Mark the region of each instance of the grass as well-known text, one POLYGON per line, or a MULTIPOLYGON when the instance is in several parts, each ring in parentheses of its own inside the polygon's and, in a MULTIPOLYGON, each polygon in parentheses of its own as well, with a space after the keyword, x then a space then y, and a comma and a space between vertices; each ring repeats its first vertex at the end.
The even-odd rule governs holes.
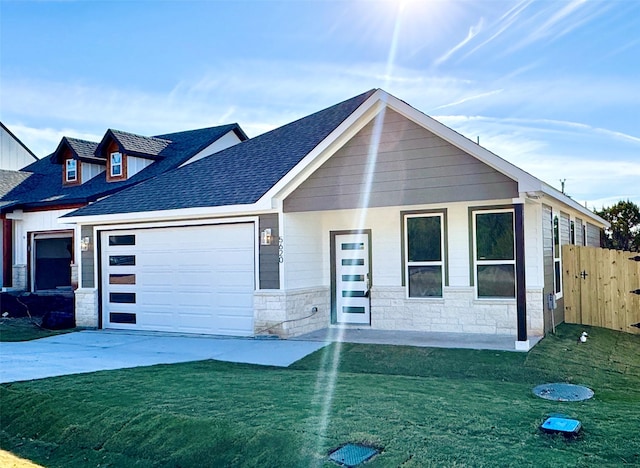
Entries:
POLYGON ((41 327, 41 318, 22 317, 24 318, 0 318, 0 342, 11 342, 26 341, 53 336, 74 331, 76 329, 56 330, 49 330, 41 327))
POLYGON ((329 362, 338 344, 327 347, 285 369, 210 361, 101 372, 0 385, 1 414, 0 447, 48 467, 121 466, 149 467, 254 466, 331 467, 326 454, 347 442, 362 442, 383 450, 366 467, 495 466, 614 466, 640 464, 640 439, 637 435, 640 416, 640 337, 602 329, 561 325, 557 335, 546 338, 528 354, 502 352, 343 344, 326 431, 322 432, 323 403, 331 385, 329 362), (534 385, 556 381, 584 384, 595 390, 595 398, 584 402, 553 402, 537 398, 530 392, 534 385), (542 433, 537 427, 551 413, 563 413, 581 420, 584 429, 576 440, 542 433), (583 329, 589 330, 589 341, 578 345, 576 338, 583 329))

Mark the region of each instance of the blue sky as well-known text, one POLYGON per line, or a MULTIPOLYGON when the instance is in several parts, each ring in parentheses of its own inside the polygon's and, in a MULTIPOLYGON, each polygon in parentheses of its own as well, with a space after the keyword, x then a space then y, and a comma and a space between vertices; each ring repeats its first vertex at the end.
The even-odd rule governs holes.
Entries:
POLYGON ((566 179, 566 193, 596 209, 628 198, 640 204, 640 2, 635 0, 511 1, 456 0, 214 1, 0 1, 0 119, 40 157, 52 153, 63 135, 99 141, 108 127, 148 135, 238 122, 251 137, 378 86, 472 139, 548 183, 560 189, 560 179, 566 179))

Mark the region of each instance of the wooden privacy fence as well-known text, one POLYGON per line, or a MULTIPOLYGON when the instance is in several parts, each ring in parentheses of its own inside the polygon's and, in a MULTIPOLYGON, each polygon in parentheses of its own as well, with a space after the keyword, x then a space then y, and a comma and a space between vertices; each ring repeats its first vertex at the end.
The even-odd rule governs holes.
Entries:
POLYGON ((563 274, 563 292, 565 312, 565 322, 597 326, 631 333, 640 334, 640 271, 640 254, 630 252, 569 245, 563 245, 562 250, 563 274))

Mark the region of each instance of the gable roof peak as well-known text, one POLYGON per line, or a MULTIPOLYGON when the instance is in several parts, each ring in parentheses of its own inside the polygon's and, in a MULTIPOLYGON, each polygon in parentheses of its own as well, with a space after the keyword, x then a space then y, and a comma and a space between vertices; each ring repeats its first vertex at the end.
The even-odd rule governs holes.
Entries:
POLYGON ((111 139, 115 140, 121 150, 127 154, 154 159, 159 156, 162 151, 171 143, 171 140, 155 137, 149 137, 119 130, 113 129, 108 129, 95 151, 95 156, 104 159, 107 157, 102 154, 111 139))
POLYGON ((102 162, 95 157, 94 153, 98 143, 90 141, 71 137, 63 136, 58 146, 52 155, 50 162, 54 164, 62 164, 62 157, 65 148, 70 150, 72 154, 72 158, 78 160, 88 162, 101 164, 102 162))

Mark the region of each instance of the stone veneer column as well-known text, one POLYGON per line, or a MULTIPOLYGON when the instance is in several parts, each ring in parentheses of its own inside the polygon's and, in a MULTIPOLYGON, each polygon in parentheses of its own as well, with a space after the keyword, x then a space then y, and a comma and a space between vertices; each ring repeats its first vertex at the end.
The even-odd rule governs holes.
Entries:
POLYGON ((96 328, 99 326, 98 313, 98 294, 97 289, 91 288, 80 288, 75 291, 75 312, 76 326, 79 327, 96 328))
POLYGON ((25 291, 27 288, 27 266, 23 264, 17 264, 12 266, 12 287, 13 289, 25 291))

